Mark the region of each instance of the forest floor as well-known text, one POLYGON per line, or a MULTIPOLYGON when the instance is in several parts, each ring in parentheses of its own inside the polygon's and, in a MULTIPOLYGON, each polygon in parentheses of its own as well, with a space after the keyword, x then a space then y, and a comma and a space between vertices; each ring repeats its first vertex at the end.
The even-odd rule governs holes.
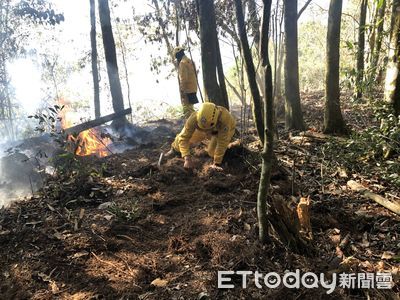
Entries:
MULTIPOLYGON (((276 239, 263 246, 258 241, 256 203, 259 175, 259 149, 252 129, 245 137, 243 151, 230 151, 227 155, 223 172, 214 172, 209 169, 210 160, 198 146, 196 150, 197 169, 191 172, 184 170, 182 159, 174 158, 157 167, 157 163, 161 150, 167 150, 170 140, 160 135, 157 142, 136 149, 102 158, 82 157, 73 162, 75 169, 72 175, 51 177, 42 190, 29 200, 18 202, 0 211, 0 299, 265 299, 398 299, 400 290, 399 278, 400 218, 386 209, 348 189, 346 183, 351 179, 359 182, 375 192, 397 202, 400 198, 400 189, 384 180, 374 164, 361 161, 353 167, 351 163, 343 164, 339 156, 346 151, 347 140, 343 138, 330 138, 320 134, 323 114, 322 95, 317 93, 303 96, 306 121, 310 128, 306 136, 281 131, 275 152, 281 167, 274 172, 272 179, 272 197, 279 197, 287 202, 298 202, 300 195, 311 199, 310 211, 313 239, 310 243, 316 250, 313 254, 303 255, 294 253, 276 239), (396 285, 390 290, 337 288, 329 296, 324 288, 304 289, 289 289, 282 286, 276 289, 258 289, 253 282, 245 289, 241 288, 241 277, 234 277, 236 289, 217 289, 217 271, 242 270, 283 273, 297 269, 306 272, 325 273, 391 272, 396 285)), ((365 128, 372 122, 373 113, 365 105, 345 104, 344 111, 346 120, 355 131, 365 128)), ((173 121, 158 121, 162 125, 178 131, 177 123, 173 121)))

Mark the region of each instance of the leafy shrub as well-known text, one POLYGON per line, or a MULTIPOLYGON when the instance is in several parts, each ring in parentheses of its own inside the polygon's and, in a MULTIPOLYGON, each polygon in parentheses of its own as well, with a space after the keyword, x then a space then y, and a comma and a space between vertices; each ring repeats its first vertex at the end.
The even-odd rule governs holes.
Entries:
POLYGON ((338 163, 353 171, 371 175, 377 174, 387 181, 400 187, 400 120, 393 113, 386 103, 378 102, 374 105, 375 116, 379 122, 379 125, 374 125, 361 132, 353 132, 352 136, 346 143, 335 141, 331 141, 324 146, 324 151, 332 155, 332 159, 338 163))

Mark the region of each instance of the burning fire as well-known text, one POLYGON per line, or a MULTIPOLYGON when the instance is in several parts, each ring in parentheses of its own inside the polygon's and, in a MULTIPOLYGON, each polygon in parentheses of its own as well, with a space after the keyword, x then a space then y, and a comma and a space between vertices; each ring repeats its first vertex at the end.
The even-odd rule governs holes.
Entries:
MULTIPOLYGON (((88 130, 80 132, 78 136, 69 135, 68 140, 72 145, 71 147, 75 154, 80 156, 95 155, 99 157, 103 157, 108 156, 111 152, 108 146, 112 143, 111 139, 107 137, 103 137, 94 129, 88 129, 88 130)), ((63 129, 66 129, 73 126, 73 112, 69 111, 68 106, 63 102, 64 108, 61 112, 61 125, 63 129)))
POLYGON ((110 154, 110 149, 109 151, 108 145, 112 143, 109 137, 103 138, 96 134, 93 129, 89 129, 80 133, 76 138, 71 135, 67 138, 76 145, 75 150, 75 154, 81 156, 85 156, 94 154, 99 157, 104 157, 110 154))

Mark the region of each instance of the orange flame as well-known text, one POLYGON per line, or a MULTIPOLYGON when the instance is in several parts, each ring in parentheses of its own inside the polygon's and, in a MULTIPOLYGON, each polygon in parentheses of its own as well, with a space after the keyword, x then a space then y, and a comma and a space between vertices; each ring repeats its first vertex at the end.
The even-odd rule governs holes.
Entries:
MULTIPOLYGON (((95 129, 88 129, 88 130, 80 132, 78 136, 76 137, 69 135, 67 139, 71 142, 74 148, 73 152, 77 155, 82 156, 95 155, 99 157, 103 157, 108 156, 111 152, 108 147, 112 143, 111 139, 107 137, 103 138, 98 134, 96 134, 95 129)), ((65 107, 61 112, 61 125, 63 129, 66 129, 73 126, 73 122, 71 116, 71 111, 69 111, 68 107, 63 100, 58 101, 65 107)))
POLYGON ((110 138, 102 138, 98 135, 93 132, 94 131, 90 129, 80 133, 75 139, 71 134, 68 138, 71 141, 76 145, 75 150, 75 154, 81 156, 85 156, 94 154, 99 157, 109 156, 110 152, 108 145, 112 143, 110 138))

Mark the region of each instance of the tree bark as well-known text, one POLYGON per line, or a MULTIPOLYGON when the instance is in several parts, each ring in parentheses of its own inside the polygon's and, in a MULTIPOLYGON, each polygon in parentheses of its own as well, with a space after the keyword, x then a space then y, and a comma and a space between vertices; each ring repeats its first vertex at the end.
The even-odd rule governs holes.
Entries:
POLYGON ((286 96, 285 111, 285 124, 287 129, 300 130, 304 130, 305 128, 300 100, 299 79, 298 52, 298 43, 297 20, 297 0, 284 0, 285 42, 285 92, 286 96))
POLYGON ((384 100, 392 106, 396 116, 400 116, 400 58, 399 60, 400 52, 400 0, 394 0, 393 3, 394 7, 392 13, 393 13, 392 18, 391 39, 389 47, 389 60, 386 73, 385 86, 385 93, 384 100))
POLYGON ((227 90, 225 82, 225 78, 223 68, 222 60, 221 56, 220 47, 218 39, 218 35, 216 39, 217 53, 217 68, 218 80, 221 92, 221 96, 223 104, 222 106, 223 106, 229 110, 229 102, 227 90))
POLYGON ((372 54, 371 66, 373 74, 373 79, 377 73, 377 67, 381 50, 383 37, 384 21, 386 6, 386 0, 383 0, 382 5, 378 10, 376 21, 376 24, 374 24, 376 27, 375 43, 374 50, 372 54))
POLYGON ((101 114, 100 109, 99 83, 99 75, 97 63, 98 61, 97 45, 96 38, 96 23, 95 4, 94 0, 90 0, 90 13, 91 29, 90 33, 91 43, 91 62, 93 82, 94 92, 94 100, 95 118, 99 118, 101 114))
POLYGON ((279 0, 277 0, 276 4, 275 23, 275 44, 276 42, 275 51, 275 57, 274 62, 275 66, 274 87, 274 95, 275 99, 282 99, 282 69, 284 56, 284 52, 283 41, 284 39, 282 31, 283 22, 284 16, 283 17, 284 12, 282 7, 279 11, 278 8, 279 0), (278 17, 278 11, 281 12, 278 17))
POLYGON ((201 52, 203 75, 203 81, 206 101, 210 101, 218 105, 225 106, 220 87, 217 78, 217 64, 218 60, 217 53, 217 37, 216 24, 215 9, 213 0, 199 0, 197 1, 199 16, 200 30, 201 52))
MULTIPOLYGON (((115 113, 119 112, 124 110, 124 104, 122 90, 118 71, 118 67, 116 51, 115 42, 112 30, 110 15, 109 5, 108 0, 99 0, 98 4, 104 49, 107 67, 107 70, 109 81, 112 99, 113 108, 115 113)), ((117 128, 124 126, 127 121, 125 117, 120 117, 113 122, 113 126, 117 128)))
POLYGON ((253 115, 256 126, 257 132, 260 138, 262 144, 264 144, 264 132, 263 111, 263 107, 259 90, 257 85, 256 78, 256 73, 249 45, 245 28, 243 9, 241 0, 235 0, 235 4, 237 20, 238 31, 241 44, 241 48, 244 60, 250 89, 253 100, 253 115))
POLYGON ((325 92, 324 130, 324 133, 345 134, 348 132, 342 116, 340 105, 339 73, 339 67, 340 57, 339 53, 340 41, 340 32, 342 8, 342 0, 331 0, 329 9, 327 39, 327 50, 325 92))
POLYGON ((392 0, 392 8, 390 24, 390 40, 392 39, 393 31, 394 25, 395 27, 396 12, 398 5, 398 1, 396 0, 392 0))
POLYGON ((268 50, 269 23, 270 23, 271 8, 272 0, 263 0, 264 5, 261 28, 261 37, 260 52, 261 62, 264 69, 265 90, 264 93, 265 101, 263 114, 265 127, 264 134, 264 140, 262 156, 262 166, 257 201, 257 210, 259 229, 259 238, 260 242, 265 243, 268 235, 266 203, 269 191, 271 174, 273 165, 274 121, 273 95, 272 70, 269 59, 268 50))
POLYGON ((361 0, 359 24, 358 33, 358 39, 357 62, 357 72, 355 90, 355 94, 357 100, 362 98, 363 87, 364 71, 364 62, 365 40, 365 27, 366 23, 367 5, 367 0, 361 0))
POLYGON ((248 0, 248 7, 249 23, 254 40, 254 44, 257 51, 259 51, 260 39, 260 21, 257 14, 257 7, 256 0, 248 0))

